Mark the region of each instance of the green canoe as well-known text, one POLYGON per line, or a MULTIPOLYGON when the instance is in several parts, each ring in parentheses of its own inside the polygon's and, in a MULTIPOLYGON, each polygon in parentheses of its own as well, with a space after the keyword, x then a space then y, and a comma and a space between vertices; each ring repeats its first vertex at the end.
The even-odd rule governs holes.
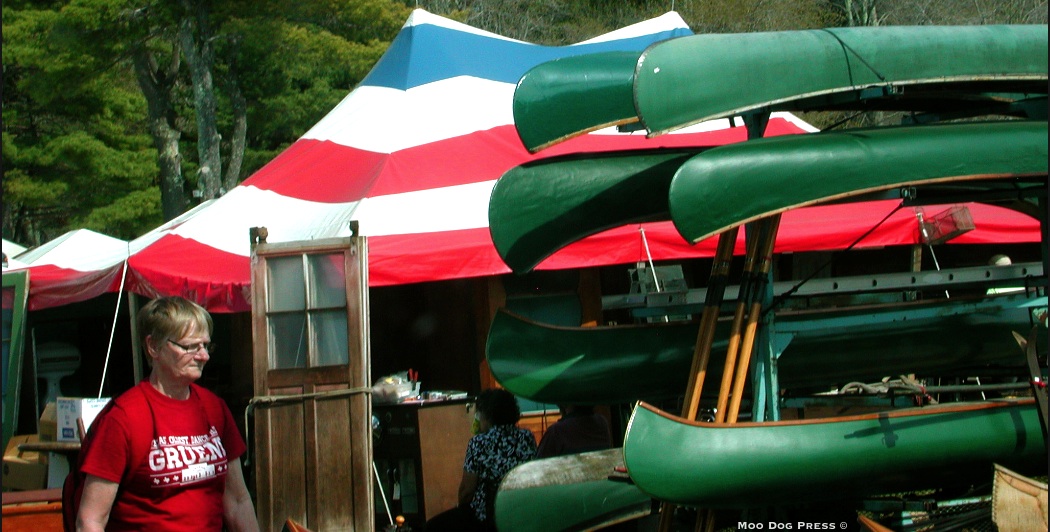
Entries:
POLYGON ((515 90, 513 106, 515 125, 525 147, 534 152, 566 139, 606 126, 627 124, 641 120, 655 134, 697 122, 751 112, 843 110, 896 110, 947 117, 1001 115, 1046 119, 1047 69, 1047 25, 1015 25, 1007 26, 973 26, 871 27, 737 34, 706 34, 674 39, 655 44, 643 53, 600 53, 561 59, 537 65, 521 78, 515 90))
POLYGON ((592 234, 628 223, 669 219, 667 193, 672 178, 680 166, 702 150, 670 150, 626 152, 550 158, 512 168, 497 181, 491 194, 489 205, 490 233, 498 253, 515 272, 529 271, 552 253, 565 246, 592 234))
MULTIPOLYGON (((693 243, 734 225, 793 208, 833 200, 863 199, 859 194, 911 186, 920 192, 937 187, 975 190, 1014 189, 1022 185, 1014 176, 1035 176, 1033 187, 1045 189, 1047 166, 1047 122, 1015 121, 1007 122, 917 126, 766 138, 704 150, 674 149, 555 157, 512 168, 494 186, 489 205, 490 232, 498 253, 515 272, 527 271, 564 246, 600 231, 629 223, 673 219, 678 230, 693 243)), ((969 201, 955 197, 946 202, 969 201)))
POLYGON ((569 138, 609 126, 622 125, 638 121, 633 100, 633 88, 634 70, 641 52, 606 52, 563 58, 541 64, 526 72, 516 86, 513 101, 514 120, 519 136, 526 147, 533 152, 569 138))
MULTIPOLYGON (((915 373, 922 375, 971 375, 990 365, 1020 367, 1023 360, 1011 331, 1029 329, 1031 308, 1047 306, 1047 297, 1000 296, 976 300, 954 299, 882 306, 778 313, 774 319, 771 342, 778 350, 777 368, 780 387, 789 389, 841 385, 851 381, 875 381, 887 376, 915 373)), ((512 393, 535 401, 554 404, 612 404, 677 397, 684 391, 699 327, 695 322, 589 327, 547 326, 501 309, 492 321, 486 347, 486 359, 495 378, 512 393)), ((722 320, 717 327, 708 374, 717 376, 708 382, 717 383, 723 367, 730 323, 722 320)), ((715 383, 704 389, 717 394, 715 383)))
POLYGON ((766 138, 715 148, 695 156, 680 167, 669 189, 670 215, 676 227, 686 240, 694 243, 738 225, 787 210, 830 201, 840 201, 874 191, 942 184, 959 186, 1016 188, 1025 185, 1014 178, 1033 177, 1031 186, 1045 189, 1048 164, 1047 121, 1007 121, 885 128, 766 138))
POLYGON ((707 34, 676 38, 652 45, 641 56, 636 70, 634 92, 637 113, 652 135, 711 119, 726 117, 806 98, 815 101, 802 109, 839 108, 844 100, 830 97, 848 92, 847 99, 860 100, 865 96, 860 91, 887 93, 892 88, 900 109, 906 109, 933 86, 949 86, 932 97, 933 103, 958 93, 1025 92, 1047 95, 1047 25, 989 25, 981 26, 896 26, 845 28, 739 34, 707 34))
POLYGON ((509 472, 500 485, 495 504, 495 517, 497 529, 518 532, 531 532, 592 530, 648 515, 652 508, 652 499, 641 491, 623 475, 615 473, 615 468, 623 466, 622 448, 529 461, 516 467, 509 472))
POLYGON ((745 507, 850 498, 933 487, 945 483, 989 478, 994 463, 1025 473, 1036 471, 1045 474, 1047 466, 1046 444, 1033 399, 1023 399, 938 405, 839 418, 723 425, 688 422, 642 403, 637 406, 628 425, 624 447, 626 469, 639 488, 655 498, 675 504, 719 508, 745 507))

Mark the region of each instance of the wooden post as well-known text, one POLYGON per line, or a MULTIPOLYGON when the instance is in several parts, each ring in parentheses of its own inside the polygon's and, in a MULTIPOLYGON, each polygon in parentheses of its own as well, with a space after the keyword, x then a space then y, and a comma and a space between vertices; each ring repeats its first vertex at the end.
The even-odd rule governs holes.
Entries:
POLYGON ((485 353, 485 349, 489 328, 497 310, 506 304, 506 296, 501 277, 491 276, 478 279, 474 284, 475 291, 474 304, 475 323, 477 332, 478 374, 478 385, 480 390, 499 387, 488 365, 485 353))

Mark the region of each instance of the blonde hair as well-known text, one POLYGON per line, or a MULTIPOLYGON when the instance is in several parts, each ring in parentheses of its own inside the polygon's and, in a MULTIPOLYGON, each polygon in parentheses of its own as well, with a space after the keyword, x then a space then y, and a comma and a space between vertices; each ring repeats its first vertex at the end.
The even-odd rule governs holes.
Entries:
POLYGON ((138 332, 147 362, 152 367, 152 359, 149 355, 147 343, 149 338, 158 341, 174 340, 183 336, 195 328, 211 335, 213 328, 213 321, 208 311, 196 303, 179 296, 173 296, 155 299, 146 304, 139 312, 137 318, 138 332))

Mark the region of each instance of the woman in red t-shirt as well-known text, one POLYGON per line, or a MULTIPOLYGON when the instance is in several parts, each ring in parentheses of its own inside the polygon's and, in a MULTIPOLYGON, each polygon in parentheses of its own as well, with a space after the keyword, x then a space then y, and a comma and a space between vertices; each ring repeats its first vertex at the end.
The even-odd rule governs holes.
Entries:
POLYGON ((240 458, 247 448, 227 405, 213 393, 195 384, 210 356, 213 321, 205 309, 179 296, 151 300, 139 313, 138 326, 151 371, 148 379, 116 398, 112 408, 93 423, 80 470, 86 475, 76 521, 77 530, 213 530, 252 531, 260 529, 241 469, 240 458))

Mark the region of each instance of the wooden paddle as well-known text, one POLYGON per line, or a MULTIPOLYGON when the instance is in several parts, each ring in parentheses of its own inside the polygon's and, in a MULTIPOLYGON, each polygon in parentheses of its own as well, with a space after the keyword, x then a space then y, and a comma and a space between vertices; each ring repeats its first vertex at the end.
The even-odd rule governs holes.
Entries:
POLYGON ((691 420, 696 419, 707 368, 714 339, 717 322, 724 296, 734 249, 740 227, 734 227, 720 235, 710 277, 691 368, 683 406, 682 417, 691 420))
POLYGON ((715 418, 715 423, 722 423, 726 421, 727 406, 737 363, 745 322, 746 312, 749 306, 751 287, 753 280, 753 274, 759 249, 758 244, 759 238, 752 238, 748 242, 737 305, 735 311, 728 344, 725 364, 716 407, 715 418))
POLYGON ((749 365, 759 322, 761 318, 762 296, 765 287, 766 279, 772 264, 772 255, 781 217, 779 213, 767 219, 759 225, 762 233, 754 239, 760 241, 759 245, 761 253, 756 270, 754 285, 750 295, 752 300, 742 343, 731 394, 731 399, 726 417, 727 422, 731 423, 736 422, 748 373, 749 365))
MULTIPOLYGON (((716 326, 724 296, 734 249, 739 232, 739 227, 735 227, 720 234, 716 250, 696 343, 682 410, 683 417, 690 420, 696 419, 712 345, 714 340, 716 326)), ((670 530, 675 505, 663 501, 661 508, 658 530, 665 532, 670 530)))

